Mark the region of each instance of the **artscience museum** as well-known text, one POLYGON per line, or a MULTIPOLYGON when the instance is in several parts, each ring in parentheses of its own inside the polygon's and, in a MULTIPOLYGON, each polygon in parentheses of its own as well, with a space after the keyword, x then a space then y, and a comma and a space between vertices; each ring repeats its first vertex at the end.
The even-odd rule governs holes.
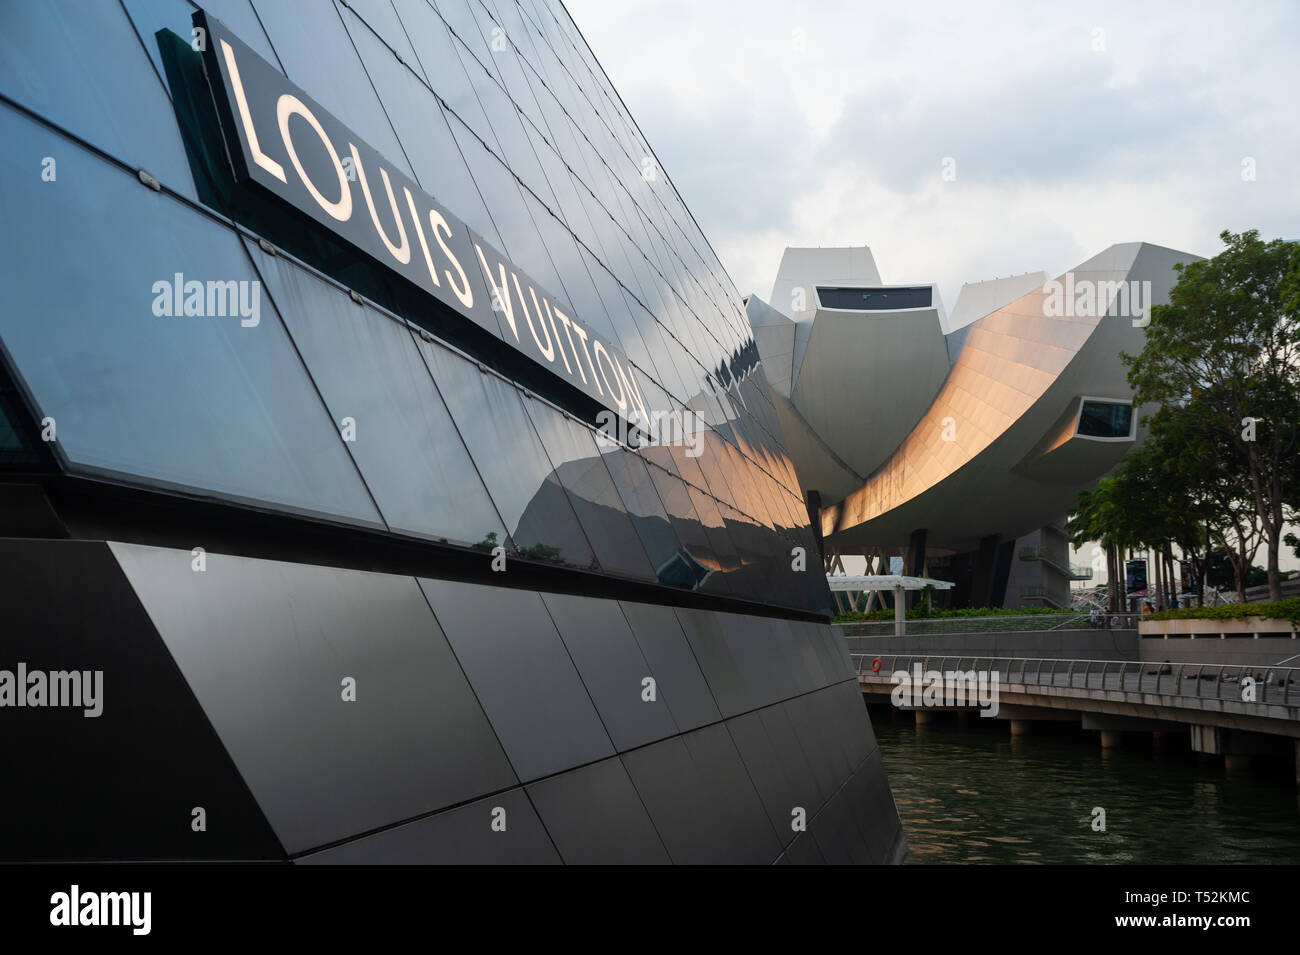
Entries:
POLYGON ((884 284, 869 248, 787 248, 768 303, 755 295, 747 299, 748 316, 774 393, 775 410, 803 489, 819 517, 817 531, 830 563, 862 557, 869 568, 885 573, 891 558, 903 558, 907 574, 953 582, 941 599, 956 607, 1068 606, 1070 582, 1091 572, 1070 564, 1063 520, 1080 490, 1094 486, 1142 436, 1120 353, 1140 353, 1152 306, 1165 303, 1177 276, 1173 266, 1198 257, 1142 242, 1113 245, 1053 280, 1039 272, 967 284, 948 313, 935 287, 884 284))

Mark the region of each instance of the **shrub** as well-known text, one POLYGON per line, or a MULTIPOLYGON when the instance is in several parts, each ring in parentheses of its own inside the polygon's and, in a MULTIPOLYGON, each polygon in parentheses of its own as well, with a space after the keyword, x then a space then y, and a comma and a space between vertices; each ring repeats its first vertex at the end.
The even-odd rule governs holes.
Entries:
POLYGON ((1300 626, 1300 597, 1293 597, 1274 602, 1226 604, 1212 607, 1194 607, 1160 611, 1150 615, 1147 619, 1152 620, 1181 619, 1244 619, 1250 617, 1259 617, 1265 619, 1283 619, 1288 621, 1294 626, 1300 626))

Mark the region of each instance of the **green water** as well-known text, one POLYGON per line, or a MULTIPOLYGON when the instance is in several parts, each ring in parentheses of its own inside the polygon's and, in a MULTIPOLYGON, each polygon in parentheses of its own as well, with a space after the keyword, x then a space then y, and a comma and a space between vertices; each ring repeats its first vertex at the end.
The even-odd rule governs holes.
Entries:
POLYGON ((872 708, 872 719, 909 844, 906 863, 1155 864, 1178 863, 1300 863, 1300 805, 1293 760, 1283 757, 1260 760, 1248 771, 1227 773, 1222 760, 1191 753, 1186 735, 1154 747, 1150 734, 1128 734, 1124 748, 1102 751, 1096 733, 1085 733, 1072 724, 1035 724, 1035 734, 1011 739, 1006 722, 974 719, 961 729, 953 721, 917 727, 904 715, 891 719, 890 710, 872 708), (1093 807, 1105 809, 1106 831, 1093 831, 1093 807))

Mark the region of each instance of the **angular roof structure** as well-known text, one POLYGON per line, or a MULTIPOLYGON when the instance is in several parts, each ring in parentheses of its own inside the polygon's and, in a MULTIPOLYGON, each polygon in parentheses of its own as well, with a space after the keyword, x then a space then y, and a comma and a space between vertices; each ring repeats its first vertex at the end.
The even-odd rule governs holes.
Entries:
MULTIPOLYGON (((1119 353, 1140 351, 1150 306, 1166 302, 1176 276, 1174 265, 1197 257, 1142 242, 1111 246, 1050 283, 1041 272, 964 286, 944 337, 942 308, 936 293, 927 307, 917 307, 923 296, 904 299, 909 308, 889 308, 887 293, 925 286, 860 286, 858 310, 825 308, 844 250, 836 250, 819 269, 815 250, 788 250, 782 264, 798 262, 798 279, 816 292, 798 324, 807 341, 794 365, 790 396, 778 396, 777 409, 804 489, 820 494, 823 536, 842 553, 861 553, 872 547, 905 545, 913 531, 925 530, 930 548, 970 551, 986 536, 1016 537, 1062 516, 1079 491, 1109 471, 1139 439, 1138 419, 1119 353)), ((770 308, 752 296, 747 303, 751 322, 776 327, 770 308)), ((775 335, 756 335, 761 355, 775 335)), ((778 277, 778 291, 799 283, 778 277)))

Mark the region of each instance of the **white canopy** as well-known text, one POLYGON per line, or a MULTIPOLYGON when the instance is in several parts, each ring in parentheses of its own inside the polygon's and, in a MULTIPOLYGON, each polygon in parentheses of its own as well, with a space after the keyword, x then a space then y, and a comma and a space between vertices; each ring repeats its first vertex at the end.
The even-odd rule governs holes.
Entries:
POLYGON ((922 590, 927 586, 932 586, 937 590, 948 590, 956 585, 952 582, 928 578, 897 575, 848 576, 827 574, 829 589, 841 591, 922 590))
POLYGON ((894 592, 895 626, 895 634, 900 636, 905 634, 905 621, 906 617, 905 602, 902 596, 902 591, 918 591, 932 585, 936 590, 946 590, 954 587, 955 583, 936 579, 890 574, 886 575, 851 576, 827 574, 827 579, 830 590, 860 592, 888 590, 894 592))

